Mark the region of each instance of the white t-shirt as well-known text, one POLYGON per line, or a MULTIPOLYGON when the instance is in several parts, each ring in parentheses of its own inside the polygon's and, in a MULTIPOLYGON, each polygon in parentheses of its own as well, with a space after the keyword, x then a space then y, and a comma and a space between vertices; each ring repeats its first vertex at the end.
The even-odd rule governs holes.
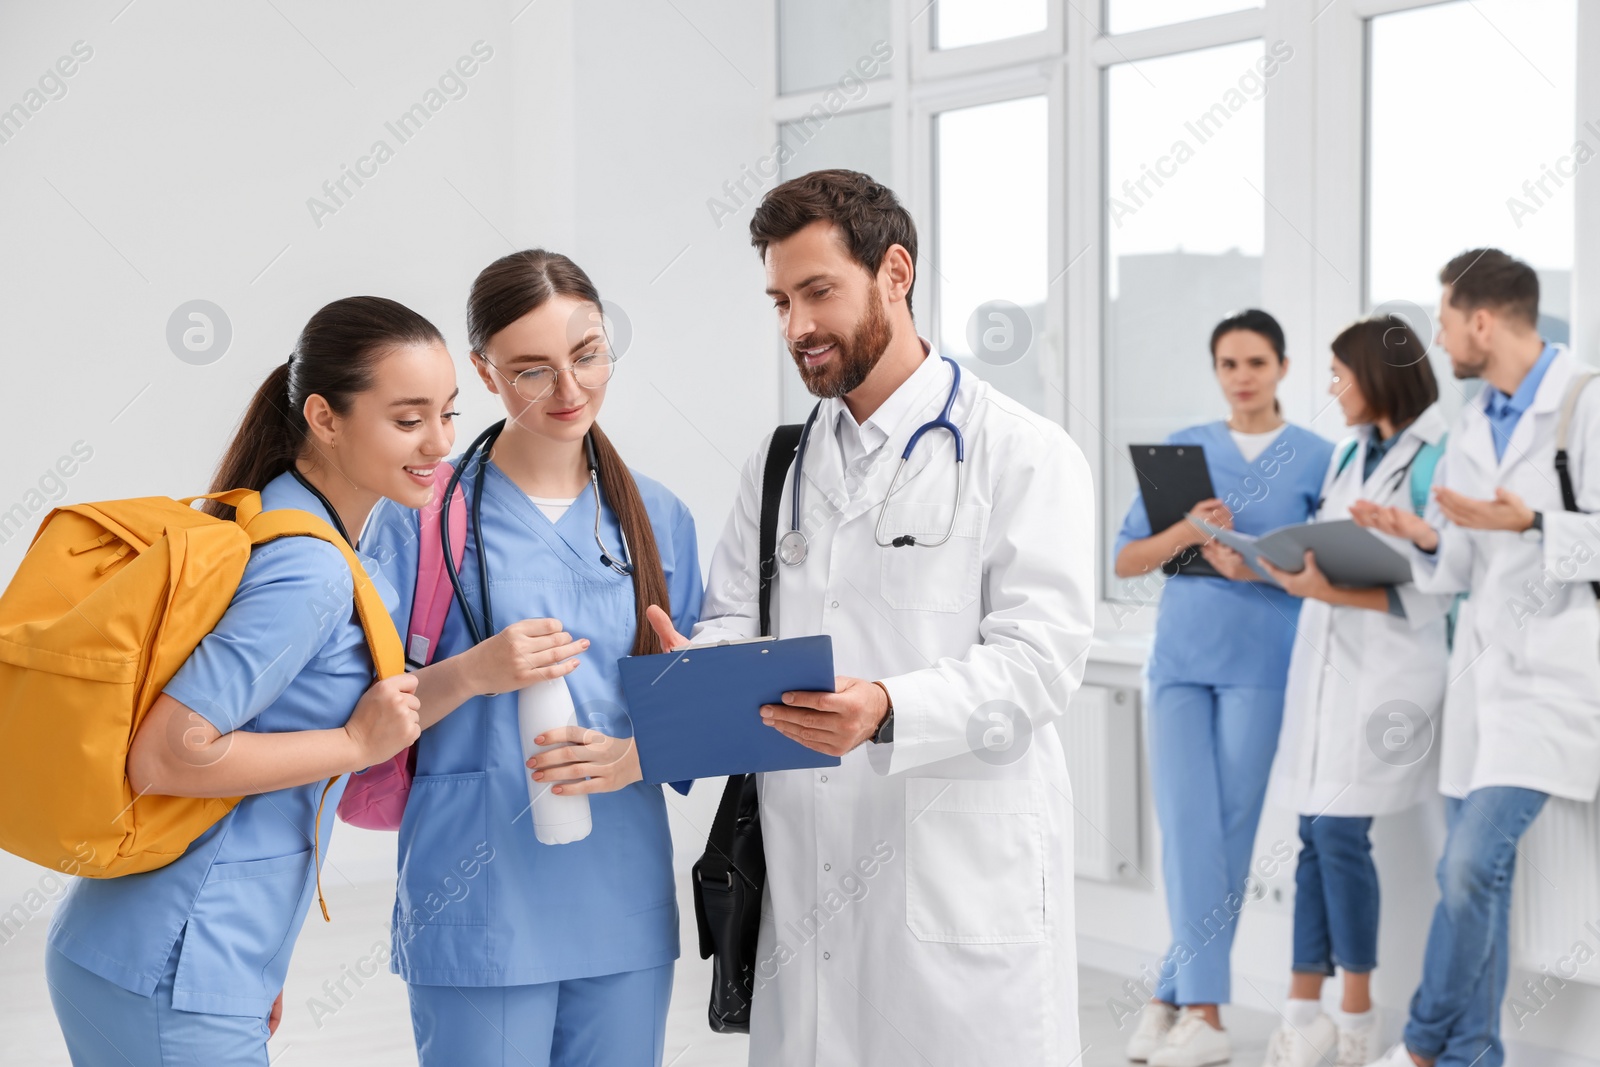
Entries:
POLYGON ((1259 433, 1246 433, 1230 429, 1230 433, 1246 462, 1251 463, 1263 452, 1270 443, 1282 433, 1287 424, 1268 431, 1259 433))
POLYGON ((575 502, 576 498, 553 498, 534 496, 530 494, 528 499, 553 523, 559 521, 569 507, 575 502))

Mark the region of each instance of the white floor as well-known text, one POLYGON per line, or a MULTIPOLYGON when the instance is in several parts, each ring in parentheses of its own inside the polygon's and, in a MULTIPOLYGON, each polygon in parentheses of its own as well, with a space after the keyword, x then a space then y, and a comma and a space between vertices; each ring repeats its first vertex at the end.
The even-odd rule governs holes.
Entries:
MULTIPOLYGON (((297 945, 287 983, 283 1022, 270 1047, 274 1067, 403 1067, 416 1064, 404 985, 381 964, 371 978, 357 980, 362 970, 374 970, 375 953, 388 944, 387 928, 393 900, 396 836, 340 827, 324 865, 323 883, 333 922, 325 924, 314 908, 297 945), (343 978, 349 997, 332 989, 331 983, 343 978)), ((36 890, 53 888, 47 872, 0 852, 0 1064, 33 1067, 69 1067, 41 971, 46 935, 52 904, 35 910, 11 908, 16 902, 39 901, 36 890)), ((747 1038, 713 1033, 705 1022, 710 965, 697 957, 688 874, 711 821, 721 788, 696 788, 688 798, 668 792, 669 817, 676 848, 683 954, 678 965, 668 1022, 664 1063, 669 1067, 743 1067, 747 1058, 747 1038)), ((1106 1002, 1120 995, 1121 975, 1085 968, 1080 973, 1079 1017, 1084 1048, 1082 1067, 1122 1067, 1126 1031, 1119 1032, 1106 1002)), ((1233 1035, 1236 1065, 1257 1067, 1276 1018, 1260 1012, 1229 1007, 1225 1018, 1233 1035)))
MULTIPOLYGON (((325 925, 314 911, 294 954, 283 1022, 270 1047, 274 1067, 399 1067, 416 1063, 403 984, 385 968, 357 987, 352 979, 345 981, 353 996, 333 998, 321 986, 354 968, 379 945, 387 944, 386 921, 393 889, 380 883, 327 886, 334 922, 325 925), (317 996, 326 1007, 315 1011, 307 1000, 317 996)), ((69 1067, 41 973, 46 918, 40 914, 0 948, 0 1062, 35 1067, 69 1067)), ((748 1042, 743 1036, 713 1034, 704 1021, 710 966, 697 958, 686 940, 687 956, 679 961, 667 1031, 665 1062, 670 1067, 744 1067, 748 1042)), ((1119 1033, 1106 1004, 1118 994, 1122 976, 1085 968, 1080 975, 1080 1023, 1085 1046, 1082 1067, 1123 1067, 1126 1032, 1119 1033)), ((1248 1067, 1260 1064, 1274 1019, 1262 1013, 1232 1007, 1227 1017, 1234 1041, 1234 1063, 1248 1067)))

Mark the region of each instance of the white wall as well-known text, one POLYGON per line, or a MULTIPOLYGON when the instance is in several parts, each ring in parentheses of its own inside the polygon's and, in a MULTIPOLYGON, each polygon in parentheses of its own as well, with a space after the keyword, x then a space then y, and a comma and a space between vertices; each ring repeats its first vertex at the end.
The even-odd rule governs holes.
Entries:
MULTIPOLYGON (((463 300, 474 273, 504 251, 539 244, 573 253, 632 323, 633 339, 601 420, 633 465, 673 487, 698 516, 703 557, 708 556, 733 496, 739 464, 777 416, 778 368, 760 270, 744 232, 748 206, 718 227, 705 203, 773 142, 771 3, 734 0, 484 0, 216 5, 194 0, 102 0, 76 5, 10 4, 0 14, 0 108, 9 107, 79 40, 94 52, 0 149, 0 353, 10 425, 0 477, 0 508, 32 510, 22 534, 0 531, 0 580, 8 578, 52 495, 72 500, 201 490, 251 389, 288 352, 303 321, 324 302, 353 293, 379 293, 408 303, 440 325, 457 357, 465 434, 495 416, 465 362, 463 300), (179 304, 200 297, 222 306, 234 329, 229 351, 207 367, 182 363, 166 345, 166 319, 179 304), (401 146, 384 128, 481 39, 494 53, 413 139, 401 146), (384 137, 395 156, 318 227, 305 202, 384 137), (80 440, 94 453, 57 489, 48 472, 80 440)), ((1437 812, 1421 809, 1376 831, 1386 897, 1378 999, 1400 1011, 1417 977, 1439 842, 1437 812)), ((1085 962, 1135 970, 1166 946, 1156 830, 1146 801, 1145 885, 1078 885, 1085 962)), ((1278 999, 1288 975, 1288 893, 1247 907, 1235 953, 1239 1002, 1278 999)), ((1573 983, 1521 1033, 1506 1031, 1530 1047, 1576 1051, 1600 1042, 1600 990, 1573 983)), ((329 863, 352 881, 392 878, 393 838, 340 829, 329 863)), ((680 865, 697 856, 715 790, 702 789, 674 816, 680 865)), ((0 910, 37 882, 37 869, 0 855, 0 910)), ((1294 833, 1288 816, 1268 810, 1256 854, 1294 833)), ((1091 671, 1103 681, 1137 685, 1133 669, 1096 662, 1091 671)))
MULTIPOLYGON (((711 0, 648 4, 611 0, 495 0, 217 5, 194 0, 8 6, 0 12, 0 107, 9 107, 79 40, 93 53, 0 149, 0 316, 10 426, 0 478, 0 513, 21 504, 26 522, 0 529, 0 581, 8 580, 47 509, 56 502, 201 491, 251 391, 289 352, 302 323, 324 302, 361 292, 394 297, 430 317, 447 336, 462 385, 461 444, 496 415, 466 358, 464 304, 474 274, 505 251, 539 245, 571 253, 630 320, 634 335, 601 418, 629 463, 673 488, 697 515, 703 559, 709 556, 734 496, 738 466, 778 416, 778 380, 769 307, 741 216, 717 228, 704 204, 740 166, 767 151, 773 66, 767 5, 711 0), (177 305, 199 297, 220 305, 233 327, 230 348, 205 367, 181 362, 167 346, 166 321, 177 305), (406 144, 385 129, 479 41, 492 53, 406 144), (380 140, 394 155, 318 225, 306 202, 380 140), (57 482, 49 472, 81 440, 93 456, 57 482)), ((331 884, 393 878, 394 838, 342 827, 330 854, 331 884)), ((679 861, 698 857, 715 789, 681 803, 679 861)), ((0 854, 0 906, 38 884, 38 869, 0 854)))

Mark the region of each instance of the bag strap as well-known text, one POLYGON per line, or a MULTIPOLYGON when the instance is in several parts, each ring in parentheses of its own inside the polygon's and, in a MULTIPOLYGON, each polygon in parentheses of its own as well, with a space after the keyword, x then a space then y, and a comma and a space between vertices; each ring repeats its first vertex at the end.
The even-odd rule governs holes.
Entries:
POLYGON ((759 590, 758 594, 760 635, 766 636, 771 634, 771 587, 776 574, 777 561, 775 555, 782 488, 786 473, 793 459, 803 428, 803 424, 786 424, 778 427, 772 436, 766 457, 762 483, 758 562, 759 590))
POLYGON ((1424 516, 1435 471, 1439 460, 1443 455, 1448 438, 1447 433, 1436 443, 1422 443, 1410 462, 1410 488, 1413 509, 1418 516, 1424 516))
POLYGON ((1337 478, 1349 464, 1356 452, 1359 444, 1359 440, 1353 439, 1346 443, 1341 452, 1338 464, 1333 477, 1337 478))
MULTIPOLYGON (((1574 374, 1564 395, 1556 433, 1554 464, 1559 480, 1565 510, 1572 512, 1580 511, 1570 473, 1568 446, 1570 426, 1580 394, 1588 383, 1597 376, 1594 370, 1581 370, 1574 374)), ((1589 584, 1597 599, 1600 600, 1600 580, 1589 584)))
MULTIPOLYGON (((450 463, 442 462, 435 468, 433 497, 421 511, 419 523, 419 551, 416 584, 405 643, 406 663, 414 670, 428 664, 436 652, 440 636, 453 601, 453 591, 447 577, 440 526, 445 494, 454 470, 450 463)), ((464 495, 458 486, 449 504, 447 517, 452 560, 458 572, 464 556, 467 520, 464 495)))
MULTIPOLYGON (((792 462, 803 428, 802 424, 785 424, 775 429, 766 455, 761 490, 758 567, 760 634, 769 635, 771 628, 771 588, 777 565, 775 554, 784 475, 792 462)), ((753 787, 753 775, 744 774, 729 776, 708 836, 707 851, 717 851, 728 864, 730 883, 736 869, 731 853, 737 818, 747 784, 753 787)), ((741 870, 738 876, 750 881, 741 870)))
MULTIPOLYGON (((255 546, 286 536, 310 536, 331 544, 339 550, 352 574, 355 606, 379 679, 387 678, 404 672, 404 659, 398 635, 376 588, 353 550, 331 525, 314 515, 297 509, 261 510, 259 494, 251 491, 235 500, 229 498, 242 491, 236 490, 211 497, 236 506, 237 518, 255 546)), ((325 921, 331 921, 320 882, 320 825, 326 797, 342 775, 329 778, 320 796, 313 831, 318 901, 325 921)))

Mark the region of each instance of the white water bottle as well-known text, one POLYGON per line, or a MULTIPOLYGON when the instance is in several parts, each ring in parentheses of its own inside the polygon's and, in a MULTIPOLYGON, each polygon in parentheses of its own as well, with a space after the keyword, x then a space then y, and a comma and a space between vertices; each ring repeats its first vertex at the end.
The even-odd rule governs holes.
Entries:
MULTIPOLYGON (((544 844, 570 843, 587 837, 592 828, 589 800, 585 794, 560 794, 551 792, 551 786, 568 784, 547 778, 534 780, 531 769, 525 766, 532 817, 537 839, 544 844)), ((518 698, 518 722, 520 738, 525 761, 549 749, 568 747, 564 744, 536 745, 533 739, 559 726, 576 725, 576 711, 564 678, 558 677, 552 680, 536 682, 520 691, 518 698)))

